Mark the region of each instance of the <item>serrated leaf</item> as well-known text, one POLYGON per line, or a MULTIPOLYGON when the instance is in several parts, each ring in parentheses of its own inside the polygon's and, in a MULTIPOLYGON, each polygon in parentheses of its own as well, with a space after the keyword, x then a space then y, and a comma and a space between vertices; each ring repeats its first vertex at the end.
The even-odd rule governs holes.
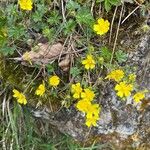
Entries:
POLYGON ((50 64, 48 64, 47 63, 46 68, 48 72, 48 74, 50 74, 54 71, 54 67, 50 64))
POLYGON ((72 67, 70 70, 70 74, 74 77, 78 76, 80 73, 80 69, 76 67, 72 67))
POLYGON ((105 8, 105 9, 107 12, 110 11, 112 5, 111 4, 109 1, 110 0, 105 0, 104 4, 105 8))
POLYGON ((69 11, 73 11, 73 10, 81 8, 80 7, 80 6, 77 2, 70 0, 69 0, 66 5, 66 7, 69 11))
POLYGON ((121 50, 120 50, 116 52, 115 55, 116 60, 120 63, 122 63, 126 61, 127 59, 127 54, 121 50))
POLYGON ((117 5, 122 1, 118 0, 109 0, 110 4, 115 5, 117 5))
POLYGON ((111 57, 111 53, 112 54, 110 50, 106 47, 102 47, 101 50, 101 55, 104 59, 106 61, 110 61, 111 57))
POLYGON ((81 9, 77 12, 76 19, 78 23, 83 24, 90 26, 92 26, 94 22, 94 19, 89 9, 85 7, 81 9))
POLYGON ((14 46, 10 47, 4 46, 6 47, 1 48, 0 51, 3 55, 7 56, 8 55, 12 55, 14 53, 15 49, 15 47, 14 46))
POLYGON ((8 35, 10 38, 14 38, 16 40, 20 38, 21 36, 25 34, 25 28, 21 25, 17 25, 19 26, 14 26, 9 28, 8 31, 8 35))
POLYGON ((74 29, 76 27, 76 23, 73 19, 69 19, 68 22, 65 23, 64 28, 64 34, 66 35, 71 33, 74 29))
POLYGON ((52 11, 50 14, 50 15, 47 20, 47 22, 51 25, 56 25, 60 24, 61 16, 60 16, 58 11, 52 11))

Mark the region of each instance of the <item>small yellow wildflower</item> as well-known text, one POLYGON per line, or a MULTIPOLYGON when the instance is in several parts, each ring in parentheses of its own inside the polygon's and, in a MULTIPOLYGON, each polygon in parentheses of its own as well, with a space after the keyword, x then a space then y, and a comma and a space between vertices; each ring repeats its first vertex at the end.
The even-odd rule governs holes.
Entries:
POLYGON ((73 98, 77 98, 76 99, 80 98, 80 97, 82 90, 82 86, 81 88, 80 83, 75 83, 77 84, 72 84, 71 89, 72 94, 73 92, 73 98))
POLYGON ((136 75, 134 74, 130 74, 129 76, 129 80, 133 82, 135 81, 136 77, 136 75))
POLYGON ((131 92, 133 89, 133 88, 132 84, 126 84, 126 82, 121 82, 115 86, 115 90, 118 91, 117 94, 118 96, 122 98, 123 97, 125 96, 126 97, 130 96, 131 92))
POLYGON ((89 107, 91 106, 91 102, 85 99, 81 99, 83 100, 79 100, 76 105, 76 106, 79 111, 84 112, 82 113, 88 112, 89 107))
POLYGON ((33 3, 32 0, 19 0, 19 2, 18 2, 20 6, 21 9, 26 10, 32 10, 33 6, 32 8, 33 3))
POLYGON ((60 78, 58 76, 54 75, 55 76, 49 77, 49 85, 54 86, 54 87, 59 85, 60 81, 60 78))
POLYGON ((18 103, 26 105, 27 103, 27 102, 26 98, 24 94, 19 92, 18 90, 14 89, 13 92, 14 93, 13 97, 17 99, 18 103))
POLYGON ((22 59, 26 61, 28 61, 32 66, 32 63, 29 52, 25 52, 22 56, 22 59))
POLYGON ((145 93, 149 91, 146 90, 145 91, 137 92, 133 97, 134 101, 137 103, 138 103, 143 99, 145 98, 145 93))
POLYGON ((105 79, 112 79, 116 81, 117 82, 119 82, 124 76, 124 72, 123 71, 118 69, 119 70, 115 70, 111 72, 107 75, 105 79))
POLYGON ((89 118, 92 118, 92 116, 99 116, 100 108, 101 107, 97 104, 91 104, 93 105, 89 105, 87 112, 86 111, 87 115, 85 115, 89 118))
POLYGON ((102 35, 107 33, 109 29, 110 24, 108 20, 103 20, 105 19, 102 18, 98 19, 97 24, 96 23, 93 27, 93 29, 98 35, 102 35))
POLYGON ((82 99, 86 99, 90 101, 92 101, 94 99, 95 95, 93 91, 87 88, 83 90, 85 91, 81 93, 81 97, 82 99))
POLYGON ((86 119, 86 123, 85 124, 89 127, 98 125, 97 124, 98 119, 99 121, 99 116, 93 116, 90 118, 87 117, 86 119))
POLYGON ((91 69, 95 68, 95 64, 96 64, 94 59, 92 55, 87 55, 86 59, 82 61, 82 64, 85 65, 85 69, 88 69, 86 70, 91 69))
POLYGON ((44 82, 41 84, 40 84, 35 92, 36 95, 42 96, 45 92, 45 86, 44 82))

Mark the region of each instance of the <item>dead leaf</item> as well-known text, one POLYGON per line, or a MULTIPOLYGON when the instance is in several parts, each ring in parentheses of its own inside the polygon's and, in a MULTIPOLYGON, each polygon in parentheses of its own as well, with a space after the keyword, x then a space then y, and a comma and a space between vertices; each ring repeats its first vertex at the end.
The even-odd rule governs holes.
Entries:
POLYGON ((59 62, 59 64, 58 64, 61 69, 65 72, 69 70, 70 58, 69 54, 67 55, 66 55, 64 59, 59 62))
POLYGON ((42 63, 46 64, 50 62, 48 61, 53 61, 51 60, 56 58, 55 57, 59 56, 63 49, 63 45, 60 43, 55 44, 53 45, 49 45, 49 43, 44 43, 46 44, 40 43, 38 45, 33 48, 32 49, 32 50, 27 53, 27 52, 24 53, 22 57, 23 60, 26 61, 26 54, 28 54, 28 61, 30 60, 31 62, 38 63, 36 64, 42 63))

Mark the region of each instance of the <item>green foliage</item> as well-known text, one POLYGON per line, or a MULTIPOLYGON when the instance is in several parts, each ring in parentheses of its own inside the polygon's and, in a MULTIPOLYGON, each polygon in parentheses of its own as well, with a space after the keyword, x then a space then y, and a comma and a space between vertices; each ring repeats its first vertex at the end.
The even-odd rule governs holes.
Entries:
POLYGON ((72 67, 70 70, 70 74, 74 77, 78 76, 79 74, 80 76, 81 70, 77 67, 72 67))
POLYGON ((112 53, 107 47, 102 47, 101 50, 101 55, 104 59, 106 62, 110 61, 112 53))
POLYGON ((25 29, 23 25, 16 25, 18 26, 13 26, 8 29, 8 34, 9 38, 12 38, 16 40, 20 38, 21 36, 25 35, 25 29))
POLYGON ((89 27, 92 27, 94 23, 94 19, 89 9, 90 8, 84 7, 80 9, 79 9, 76 15, 76 19, 78 23, 86 25, 89 27))
POLYGON ((48 74, 51 74, 54 70, 54 69, 53 65, 49 64, 47 64, 46 67, 48 74))
POLYGON ((16 22, 21 22, 21 21, 23 17, 23 13, 20 12, 18 16, 17 6, 12 4, 10 4, 6 7, 5 12, 5 14, 7 18, 7 20, 8 26, 13 27, 11 26, 15 25, 16 22))
POLYGON ((5 45, 5 46, 0 49, 0 51, 4 56, 5 54, 5 56, 14 54, 14 52, 16 48, 15 46, 11 46, 11 47, 5 45))
POLYGON ((6 25, 7 19, 4 15, 2 11, 0 11, 0 29, 4 27, 6 25))
POLYGON ((65 35, 67 35, 71 33, 72 33, 76 26, 76 22, 72 19, 70 19, 66 22, 65 22, 64 26, 64 30, 63 31, 65 35))
POLYGON ((0 11, 0 44, 1 46, 6 39, 7 33, 6 25, 7 21, 7 19, 4 15, 2 11, 0 11))
POLYGON ((69 0, 67 3, 66 8, 70 11, 75 11, 75 9, 79 9, 80 7, 80 5, 76 2, 72 0, 69 0))
MULTIPOLYGON (((114 55, 115 55, 114 58, 118 63, 122 63, 126 61, 127 59, 127 54, 121 50, 117 50, 119 51, 116 51, 114 55)), ((111 59, 112 55, 112 51, 111 51, 106 47, 102 47, 101 50, 100 56, 102 56, 103 57, 105 62, 109 62, 111 59)))
POLYGON ((112 6, 116 6, 120 4, 121 1, 119 0, 100 0, 100 2, 104 2, 104 5, 105 9, 107 12, 110 11, 112 6))
POLYGON ((62 18, 57 10, 55 10, 51 12, 49 16, 48 14, 47 22, 51 25, 54 26, 55 25, 59 25, 62 18))
POLYGON ((115 56, 116 60, 120 63, 122 63, 126 61, 127 59, 127 54, 121 50, 117 51, 116 50, 115 56))
POLYGON ((42 32, 44 36, 48 38, 50 40, 54 37, 55 33, 55 32, 54 28, 50 28, 47 26, 44 27, 42 32))
POLYGON ((44 4, 37 4, 36 7, 37 5, 37 10, 33 13, 32 18, 35 23, 41 21, 42 21, 42 17, 43 17, 47 10, 44 4))

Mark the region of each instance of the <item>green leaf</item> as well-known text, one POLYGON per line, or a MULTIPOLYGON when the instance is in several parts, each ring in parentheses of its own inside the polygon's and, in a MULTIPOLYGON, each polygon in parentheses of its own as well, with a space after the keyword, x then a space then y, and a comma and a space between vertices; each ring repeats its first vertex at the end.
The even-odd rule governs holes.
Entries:
POLYGON ((111 4, 116 6, 117 5, 120 3, 120 0, 109 0, 109 1, 111 4))
POLYGON ((111 4, 109 1, 110 0, 105 0, 104 4, 105 8, 105 9, 107 12, 110 11, 112 5, 111 4))
POLYGON ((14 38, 16 41, 18 39, 25 34, 25 30, 24 26, 20 25, 16 26, 14 26, 9 28, 8 31, 8 35, 10 38, 14 38))
POLYGON ((118 0, 105 0, 104 3, 105 9, 108 13, 111 9, 112 5, 118 6, 117 5, 122 1, 118 0))
POLYGON ((74 77, 78 76, 81 72, 79 68, 75 67, 72 67, 70 70, 70 74, 74 77))
POLYGON ((78 10, 76 17, 77 22, 81 24, 84 24, 90 27, 93 26, 94 20, 94 19, 89 9, 85 7, 83 8, 78 10))
POLYGON ((9 46, 5 46, 1 48, 0 51, 3 55, 7 56, 8 55, 12 55, 14 52, 16 48, 15 46, 7 47, 9 46))
POLYGON ((69 0, 66 5, 66 8, 70 11, 74 11, 75 9, 79 9, 80 7, 80 6, 77 2, 70 0, 69 0))
POLYGON ((69 19, 69 21, 65 23, 64 28, 64 34, 67 35, 73 32, 74 28, 76 27, 76 23, 73 19, 69 19))
POLYGON ((47 63, 46 68, 48 72, 48 74, 50 74, 54 71, 54 67, 50 64, 48 64, 47 63))
POLYGON ((110 61, 111 57, 111 53, 109 49, 106 47, 102 47, 101 50, 101 55, 104 59, 106 61, 110 61))
POLYGON ((122 63, 126 61, 127 59, 127 54, 121 50, 120 50, 116 52, 115 55, 116 60, 120 63, 122 63))
POLYGON ((58 11, 54 10, 56 11, 53 11, 51 12, 49 18, 48 16, 47 22, 51 25, 56 25, 60 24, 61 16, 60 16, 58 11))
POLYGON ((96 0, 96 3, 100 3, 104 1, 105 0, 96 0))
POLYGON ((4 27, 6 25, 7 21, 6 17, 2 16, 0 16, 0 28, 4 27))
POLYGON ((37 22, 42 21, 42 17, 43 17, 47 10, 44 4, 37 4, 37 11, 36 9, 35 13, 32 14, 32 18, 34 22, 37 22))
POLYGON ((47 26, 45 26, 42 32, 44 36, 48 38, 50 40, 54 37, 55 33, 55 32, 54 28, 50 28, 47 26))

